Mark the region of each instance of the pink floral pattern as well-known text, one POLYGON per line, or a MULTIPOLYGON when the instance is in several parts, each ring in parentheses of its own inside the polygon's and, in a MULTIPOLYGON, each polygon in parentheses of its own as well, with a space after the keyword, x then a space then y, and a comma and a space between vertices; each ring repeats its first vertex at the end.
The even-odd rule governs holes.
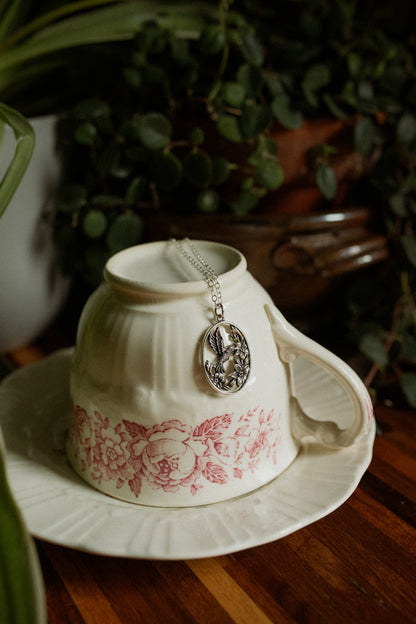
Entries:
POLYGON ((225 414, 208 419, 195 428, 178 420, 171 420, 147 428, 137 423, 125 420, 114 426, 96 410, 93 416, 78 404, 74 408, 73 421, 69 434, 72 447, 83 472, 88 472, 97 483, 112 482, 119 488, 126 484, 138 499, 144 482, 154 489, 162 489, 166 492, 176 492, 181 488, 188 488, 193 496, 208 482, 220 485, 242 478, 247 471, 254 472, 261 460, 267 459, 275 465, 277 461, 277 449, 280 442, 280 417, 272 410, 267 414, 258 407, 240 416, 225 414))

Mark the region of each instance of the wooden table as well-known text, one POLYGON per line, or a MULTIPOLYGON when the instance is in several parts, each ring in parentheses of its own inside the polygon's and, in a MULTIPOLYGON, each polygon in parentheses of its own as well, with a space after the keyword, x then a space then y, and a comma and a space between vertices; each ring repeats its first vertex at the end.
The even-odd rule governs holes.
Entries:
MULTIPOLYGON (((92 624, 185 623, 190 622, 219 624, 232 622, 252 624, 289 622, 308 623, 416 623, 416 413, 380 406, 376 410, 376 419, 383 434, 376 437, 373 460, 358 488, 346 503, 326 517, 280 540, 233 554, 206 559, 166 562, 105 557, 78 551, 36 540, 45 581, 49 624, 92 624)), ((15 363, 22 364, 42 356, 39 348, 15 354, 15 363)))

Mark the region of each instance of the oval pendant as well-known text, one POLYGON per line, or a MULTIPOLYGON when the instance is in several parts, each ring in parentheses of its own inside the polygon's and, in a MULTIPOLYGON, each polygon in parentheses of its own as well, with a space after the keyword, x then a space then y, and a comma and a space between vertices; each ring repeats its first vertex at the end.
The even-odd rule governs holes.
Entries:
POLYGON ((202 345, 202 359, 205 374, 209 383, 216 391, 227 394, 234 393, 240 390, 248 379, 251 364, 249 348, 245 337, 241 330, 234 324, 226 321, 220 321, 208 329, 204 337, 202 345))

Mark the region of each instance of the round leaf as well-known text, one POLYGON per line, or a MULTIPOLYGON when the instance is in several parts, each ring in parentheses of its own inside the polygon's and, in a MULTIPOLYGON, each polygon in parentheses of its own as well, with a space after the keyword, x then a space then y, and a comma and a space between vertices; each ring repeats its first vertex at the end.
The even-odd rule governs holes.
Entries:
POLYGON ((223 97, 226 103, 234 107, 241 107, 245 99, 246 93, 244 88, 242 84, 237 82, 230 82, 225 82, 222 88, 223 97))
POLYGON ((221 156, 213 156, 211 160, 212 160, 212 177, 211 184, 215 186, 223 184, 227 179, 229 175, 231 170, 231 166, 229 162, 225 158, 221 156))
POLYGON ((73 117, 78 120, 87 120, 98 119, 102 117, 106 117, 110 115, 111 110, 108 104, 104 101, 98 98, 89 98, 78 103, 74 108, 72 112, 73 117))
POLYGON ((261 43, 252 32, 243 33, 239 42, 240 51, 246 60, 251 64, 258 67, 262 65, 264 60, 264 52, 263 47, 261 43))
POLYGON ((128 204, 134 204, 140 200, 143 196, 146 190, 147 185, 146 180, 144 176, 139 176, 132 179, 126 191, 125 196, 125 202, 128 204))
POLYGON ((258 167, 256 172, 257 182, 262 186, 269 190, 275 190, 280 187, 283 182, 284 178, 284 173, 280 163, 274 160, 264 159, 261 165, 258 167))
POLYGON ((242 190, 236 200, 232 203, 231 207, 233 211, 236 215, 244 215, 248 213, 258 204, 259 198, 256 194, 253 193, 249 190, 242 190))
POLYGON ((337 180, 335 174, 333 170, 330 166, 325 163, 320 163, 317 168, 316 175, 316 180, 318 186, 325 198, 329 200, 334 198, 336 194, 337 190, 337 180))
POLYGON ((97 128, 93 123, 89 122, 82 122, 76 127, 75 134, 75 140, 79 143, 85 145, 90 145, 94 144, 97 134, 97 128))
POLYGON ((264 80, 260 69, 256 67, 249 64, 244 64, 239 67, 237 74, 237 80, 243 87, 248 96, 254 97, 259 93, 263 85, 264 80))
POLYGON ((153 159, 152 164, 152 168, 153 178, 159 191, 165 192, 169 192, 175 189, 181 181, 182 175, 182 163, 175 155, 169 152, 170 153, 157 153, 153 159))
POLYGON ((212 164, 210 156, 203 150, 197 149, 199 150, 192 151, 187 154, 184 160, 184 174, 188 181, 195 186, 202 187, 208 186, 210 184, 212 176, 212 164))
POLYGON ((208 25, 202 32, 199 41, 199 47, 201 52, 206 55, 214 55, 220 52, 224 48, 225 42, 225 35, 224 30, 220 27, 216 25, 208 25))
POLYGON ((401 375, 400 380, 400 385, 403 392, 410 406, 414 408, 416 407, 416 373, 412 372, 406 372, 401 375))
POLYGON ((372 361, 380 365, 381 366, 385 366, 388 362, 388 358, 386 350, 382 340, 382 336, 372 333, 368 333, 363 336, 360 341, 359 346, 361 352, 365 355, 372 361))
POLYGON ((95 239, 100 238, 103 234, 106 229, 107 225, 107 219, 103 212, 99 210, 93 209, 88 212, 85 216, 82 224, 84 232, 88 238, 95 239))
POLYGON ((153 151, 161 150, 169 144, 172 130, 170 120, 162 114, 154 112, 156 113, 148 113, 140 118, 138 129, 140 138, 144 146, 153 151))
POLYGON ((413 114, 409 113, 404 113, 400 119, 397 126, 397 137, 398 141, 404 144, 410 144, 415 140, 416 136, 416 118, 413 114))
POLYGON ((130 214, 119 214, 110 225, 106 238, 107 245, 111 252, 114 253, 123 249, 137 244, 141 239, 143 231, 143 223, 140 217, 137 215, 128 213, 130 214))
POLYGON ((196 146, 200 145, 204 142, 205 138, 205 135, 203 130, 199 127, 196 127, 191 130, 189 139, 192 144, 196 146))
POLYGON ((276 118, 285 128, 294 129, 299 128, 302 124, 302 114, 298 111, 293 110, 290 104, 290 100, 288 96, 284 94, 276 95, 271 105, 273 114, 276 118))
POLYGON ((211 189, 205 189, 198 194, 197 201, 197 207, 199 211, 207 213, 211 213, 217 211, 220 204, 220 200, 218 194, 215 190, 211 189))
POLYGON ((237 118, 230 115, 223 115, 218 118, 217 125, 218 130, 224 137, 230 141, 235 142, 239 142, 243 141, 243 137, 240 128, 239 123, 237 118))
POLYGON ((271 120, 271 112, 268 106, 257 104, 259 105, 247 106, 244 110, 240 122, 241 128, 243 133, 246 138, 251 138, 263 132, 269 124, 271 120))
POLYGON ((354 129, 354 144, 356 151, 365 156, 370 153, 378 137, 378 132, 376 127, 370 118, 364 117, 359 119, 354 129))
POLYGON ((325 86, 330 83, 331 76, 329 68, 325 65, 321 64, 316 64, 309 68, 304 78, 303 83, 303 88, 315 92, 321 89, 325 86))

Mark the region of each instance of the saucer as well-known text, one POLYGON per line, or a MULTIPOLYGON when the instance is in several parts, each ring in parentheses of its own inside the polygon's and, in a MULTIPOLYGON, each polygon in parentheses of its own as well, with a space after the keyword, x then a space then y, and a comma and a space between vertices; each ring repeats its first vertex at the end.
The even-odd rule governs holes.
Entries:
POLYGON ((356 445, 338 451, 328 450, 308 438, 290 467, 270 483, 244 496, 223 502, 204 506, 181 508, 160 508, 137 505, 111 498, 94 489, 79 478, 66 460, 64 441, 70 418, 69 373, 72 350, 66 349, 55 353, 40 361, 13 372, 0 385, 0 422, 7 449, 6 457, 10 487, 30 532, 33 536, 56 544, 103 555, 166 560, 187 559, 222 555, 274 541, 324 517, 337 508, 353 493, 371 460, 375 429, 373 420, 369 433, 356 445))

